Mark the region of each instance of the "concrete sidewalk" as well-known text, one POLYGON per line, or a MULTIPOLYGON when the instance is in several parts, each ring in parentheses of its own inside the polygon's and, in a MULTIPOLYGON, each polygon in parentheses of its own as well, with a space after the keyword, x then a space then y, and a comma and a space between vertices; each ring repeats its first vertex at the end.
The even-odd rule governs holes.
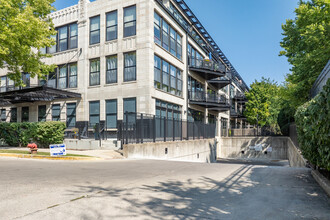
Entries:
MULTIPOLYGON (((121 154, 120 152, 113 150, 67 150, 67 153, 70 154, 86 155, 87 156, 97 157, 101 158, 105 160, 119 159, 123 159, 124 158, 121 154)), ((20 147, 0 147, 0 150, 20 150, 25 151, 30 149, 25 147, 18 148, 20 147)), ((48 152, 51 150, 44 148, 40 148, 39 147, 38 152, 48 152)))

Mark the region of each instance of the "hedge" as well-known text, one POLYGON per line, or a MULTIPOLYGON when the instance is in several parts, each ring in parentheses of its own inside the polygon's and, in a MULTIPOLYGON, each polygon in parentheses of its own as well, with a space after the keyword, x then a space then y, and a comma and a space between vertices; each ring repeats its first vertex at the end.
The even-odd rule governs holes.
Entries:
POLYGON ((38 147, 47 147, 51 144, 58 144, 63 142, 64 137, 64 133, 66 126, 64 122, 59 122, 51 121, 49 122, 34 122, 12 123, 0 123, 0 139, 1 139, 10 146, 17 147, 25 147, 30 141, 37 143, 38 147))
POLYGON ((315 98, 301 106, 297 110, 295 116, 295 120, 297 127, 298 139, 303 156, 311 163, 321 168, 324 168, 330 171, 330 80, 329 78, 322 91, 315 98))

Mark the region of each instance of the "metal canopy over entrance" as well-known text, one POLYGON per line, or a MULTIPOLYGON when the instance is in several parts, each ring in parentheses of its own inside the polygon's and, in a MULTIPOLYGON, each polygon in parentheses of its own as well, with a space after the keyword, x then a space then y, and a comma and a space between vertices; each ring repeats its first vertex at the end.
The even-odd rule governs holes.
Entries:
POLYGON ((53 88, 45 86, 36 86, 38 87, 33 87, 14 90, 0 93, 0 106, 4 106, 9 105, 23 103, 29 103, 40 101, 46 101, 50 102, 55 100, 66 99, 80 99, 82 94, 67 91, 53 88))

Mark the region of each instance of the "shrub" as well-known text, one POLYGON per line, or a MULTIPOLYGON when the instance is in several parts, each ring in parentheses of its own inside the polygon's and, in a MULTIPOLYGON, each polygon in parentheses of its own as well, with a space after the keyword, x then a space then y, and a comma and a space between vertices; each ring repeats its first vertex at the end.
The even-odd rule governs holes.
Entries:
POLYGON ((16 147, 25 147, 28 143, 32 141, 37 143, 41 147, 48 147, 49 144, 53 144, 62 143, 64 138, 65 123, 61 122, 56 122, 50 121, 52 122, 34 122, 12 123, 0 123, 0 139, 4 140, 8 145, 16 147))
POLYGON ((66 127, 65 123, 61 122, 50 121, 48 122, 42 122, 38 123, 38 126, 37 126, 35 139, 38 144, 41 147, 47 147, 51 144, 58 144, 63 143, 64 136, 64 132, 66 128, 66 127))
POLYGON ((322 91, 315 98, 301 106, 297 110, 295 116, 295 121, 297 126, 298 140, 303 154, 305 158, 315 165, 319 167, 324 168, 330 171, 330 105, 330 80, 328 80, 322 91))

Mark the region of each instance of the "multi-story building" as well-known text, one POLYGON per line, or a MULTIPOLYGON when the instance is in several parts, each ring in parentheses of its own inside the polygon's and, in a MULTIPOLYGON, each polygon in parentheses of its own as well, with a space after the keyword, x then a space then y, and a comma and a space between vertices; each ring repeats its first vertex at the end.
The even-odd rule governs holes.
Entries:
POLYGON ((168 117, 172 117, 218 124, 224 128, 244 126, 241 113, 244 100, 244 94, 248 87, 218 46, 183 0, 99 0, 92 2, 80 0, 78 4, 50 14, 58 33, 54 37, 56 45, 40 50, 44 53, 52 54, 52 58, 45 58, 44 63, 57 65, 56 70, 48 75, 47 79, 30 78, 28 73, 23 74, 23 80, 26 84, 27 88, 15 88, 14 83, 6 77, 7 71, 4 69, 0 70, 1 82, 0 94, 1 112, 1 120, 10 122, 55 120, 66 121, 69 128, 74 127, 76 123, 89 121, 92 125, 105 120, 108 129, 116 130, 118 120, 123 119, 124 112, 136 112, 168 117))

